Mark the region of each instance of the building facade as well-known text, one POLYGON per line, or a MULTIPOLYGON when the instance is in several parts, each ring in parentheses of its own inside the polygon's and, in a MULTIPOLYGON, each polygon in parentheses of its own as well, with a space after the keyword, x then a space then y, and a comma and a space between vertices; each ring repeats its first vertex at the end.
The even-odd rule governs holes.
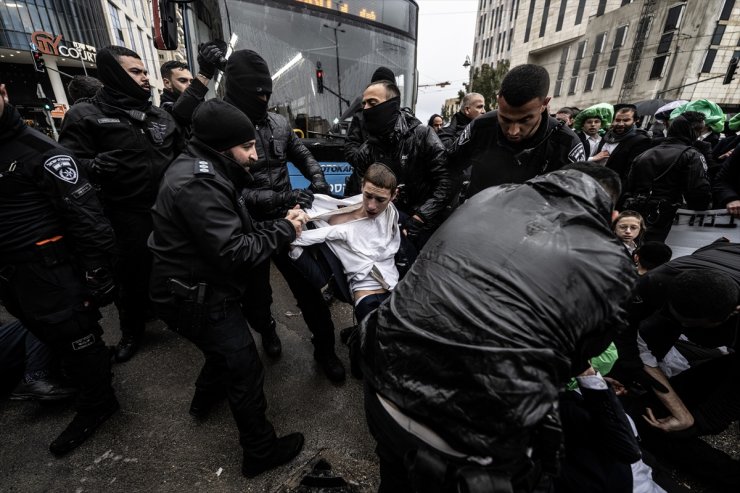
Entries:
POLYGON ((520 14, 519 5, 522 0, 479 0, 478 13, 476 24, 472 61, 472 71, 486 64, 494 68, 502 61, 511 59, 514 31, 520 14))
POLYGON ((600 102, 633 102, 658 98, 667 99, 709 99, 719 104, 728 112, 738 111, 738 80, 723 86, 722 80, 731 58, 740 56, 740 2, 733 0, 680 1, 676 0, 506 0, 481 0, 474 52, 474 66, 509 58, 513 67, 523 63, 534 63, 544 66, 551 75, 552 109, 567 106, 585 107, 600 102), (496 31, 486 31, 486 21, 490 27, 490 10, 496 11, 499 3, 503 4, 504 18, 508 9, 514 22, 507 37, 513 49, 504 51, 501 58, 485 58, 481 36, 500 36, 496 31))

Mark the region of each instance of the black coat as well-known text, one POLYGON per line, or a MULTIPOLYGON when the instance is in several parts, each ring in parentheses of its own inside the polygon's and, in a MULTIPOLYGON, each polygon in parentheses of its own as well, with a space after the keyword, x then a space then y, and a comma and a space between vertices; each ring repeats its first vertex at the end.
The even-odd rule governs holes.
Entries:
POLYGON ((553 128, 557 127, 559 121, 543 113, 540 125, 532 137, 514 146, 507 141, 498 123, 497 111, 491 111, 474 120, 448 149, 450 165, 458 171, 472 164, 470 183, 467 196, 471 197, 485 188, 510 183, 522 183, 538 175, 561 168, 568 163, 585 160, 584 148, 579 139, 572 130, 563 126, 551 133, 546 143, 538 146, 553 128), (515 157, 520 151, 535 148, 530 155, 519 160, 515 157))
POLYGON ((730 158, 725 161, 717 175, 715 177, 712 188, 714 200, 714 207, 719 208, 726 207, 729 202, 740 200, 740 147, 737 147, 730 158))
POLYGON ((106 206, 124 210, 148 210, 155 201, 159 182, 166 168, 183 147, 182 135, 172 117, 163 109, 152 106, 146 111, 146 118, 143 122, 132 117, 125 110, 114 108, 103 103, 96 97, 72 105, 63 120, 59 143, 72 150, 84 167, 88 168, 98 154, 115 151, 114 157, 119 169, 112 176, 94 179, 102 187, 102 197, 106 206))
POLYGON ((529 444, 527 437, 541 419, 554 409, 560 389, 570 376, 571 357, 588 358, 603 351, 607 345, 589 343, 611 335, 610 329, 623 323, 622 303, 629 298, 637 273, 610 228, 611 199, 596 181, 577 171, 560 171, 532 179, 524 184, 490 188, 467 200, 431 237, 404 278, 395 287, 389 299, 363 321, 359 330, 363 372, 372 388, 399 407, 406 414, 433 429, 461 453, 505 459, 519 456, 529 444))
POLYGON ((172 91, 163 91, 160 100, 160 107, 172 115, 176 122, 185 133, 189 134, 189 130, 192 120, 192 116, 196 108, 203 102, 208 91, 208 87, 202 83, 199 79, 194 78, 192 82, 179 97, 176 97, 172 91))
POLYGON ((707 210, 711 201, 711 189, 706 173, 706 163, 701 153, 694 148, 672 138, 667 138, 663 143, 637 156, 633 163, 629 176, 625 194, 633 196, 642 195, 648 195, 652 188, 652 198, 659 199, 664 199, 671 203, 681 204, 685 201, 689 209, 700 210, 707 210), (658 181, 653 181, 666 171, 673 164, 672 168, 658 181))
POLYGON ((295 231, 291 223, 284 219, 259 223, 252 222, 240 193, 249 178, 247 172, 234 162, 192 139, 187 149, 168 168, 162 180, 156 203, 152 209, 153 231, 148 243, 154 259, 150 288, 151 299, 157 304, 174 305, 175 299, 168 288, 167 279, 174 278, 191 285, 204 281, 210 286, 207 304, 214 305, 225 300, 236 300, 241 296, 248 281, 250 268, 268 259, 274 251, 289 244, 295 237, 295 231))
POLYGON ((12 122, 0 130, 0 265, 4 262, 11 262, 32 254, 38 242, 62 235, 66 244, 77 256, 85 268, 91 268, 107 265, 114 245, 114 235, 108 220, 104 217, 95 192, 86 175, 71 153, 53 140, 24 124, 16 110, 9 106, 6 111, 12 112, 12 122))
POLYGON ((436 133, 430 128, 421 124, 416 118, 404 111, 397 119, 393 131, 382 140, 370 136, 357 150, 353 172, 361 180, 370 164, 383 163, 393 170, 403 190, 395 203, 399 210, 409 215, 417 215, 422 218, 427 228, 434 228, 441 220, 441 215, 452 198, 452 185, 450 172, 447 166, 445 150, 436 133))
POLYGON ((318 180, 325 181, 322 169, 310 152, 295 134, 287 120, 281 115, 270 112, 264 122, 255 125, 257 133, 256 137, 257 163, 249 167, 253 180, 249 185, 245 195, 250 212, 258 219, 272 219, 284 216, 290 205, 284 199, 284 192, 292 190, 287 163, 289 160, 311 184, 318 180))
MULTIPOLYGON (((611 154, 606 162, 606 166, 619 174, 622 181, 623 189, 627 181, 632 164, 637 156, 651 148, 652 145, 651 138, 647 132, 641 129, 636 128, 633 134, 621 141, 611 154)), ((597 149, 597 153, 601 151, 606 142, 603 138, 597 149)))
POLYGON ((438 135, 446 149, 450 147, 463 131, 465 128, 472 120, 461 111, 459 111, 453 115, 448 125, 442 128, 438 135))

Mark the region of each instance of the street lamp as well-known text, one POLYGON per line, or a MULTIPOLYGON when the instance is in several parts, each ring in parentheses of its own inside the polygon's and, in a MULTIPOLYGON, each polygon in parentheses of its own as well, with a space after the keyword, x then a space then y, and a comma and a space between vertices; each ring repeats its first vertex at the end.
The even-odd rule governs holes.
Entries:
POLYGON ((469 56, 466 55, 466 58, 464 64, 463 62, 463 67, 467 68, 471 66, 471 64, 469 56))
POLYGON ((331 26, 325 23, 323 26, 330 29, 334 30, 335 48, 337 85, 338 98, 339 110, 339 116, 343 115, 342 114, 342 103, 340 71, 339 60, 338 37, 338 32, 346 33, 345 29, 340 29, 339 26, 341 26, 341 22, 335 26, 331 26))

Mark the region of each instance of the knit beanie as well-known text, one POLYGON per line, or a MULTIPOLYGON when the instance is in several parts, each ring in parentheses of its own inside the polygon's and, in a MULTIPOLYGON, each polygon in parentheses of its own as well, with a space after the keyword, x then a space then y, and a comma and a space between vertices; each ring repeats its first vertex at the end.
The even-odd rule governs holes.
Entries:
POLYGON ((253 94, 266 94, 269 96, 272 92, 272 81, 269 69, 264 59, 258 54, 251 50, 240 50, 235 52, 229 57, 225 73, 226 81, 225 87, 227 96, 234 96, 238 93, 243 92, 249 92, 253 94))
POLYGON ((392 70, 386 67, 381 66, 374 72, 371 79, 371 83, 379 81, 384 80, 390 81, 395 83, 395 75, 392 70))
POLYGON ((255 139, 256 133, 253 124, 245 114, 237 108, 223 100, 212 99, 201 104, 194 113, 192 121, 192 134, 200 141, 217 151, 221 152, 255 139))

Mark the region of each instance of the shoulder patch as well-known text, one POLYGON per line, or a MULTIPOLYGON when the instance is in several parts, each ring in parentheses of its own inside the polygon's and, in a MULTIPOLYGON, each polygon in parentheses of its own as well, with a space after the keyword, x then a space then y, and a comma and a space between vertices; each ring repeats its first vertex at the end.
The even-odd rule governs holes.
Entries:
POLYGON ((79 176, 76 164, 70 156, 66 155, 59 155, 48 158, 44 164, 44 168, 58 179, 72 184, 76 184, 79 176))
POLYGON ((586 160, 586 156, 583 144, 579 141, 578 144, 571 149, 568 155, 570 162, 577 162, 586 160))
POLYGON ((205 175, 216 176, 212 166, 210 162, 200 159, 194 161, 194 167, 193 171, 194 175, 205 175))

